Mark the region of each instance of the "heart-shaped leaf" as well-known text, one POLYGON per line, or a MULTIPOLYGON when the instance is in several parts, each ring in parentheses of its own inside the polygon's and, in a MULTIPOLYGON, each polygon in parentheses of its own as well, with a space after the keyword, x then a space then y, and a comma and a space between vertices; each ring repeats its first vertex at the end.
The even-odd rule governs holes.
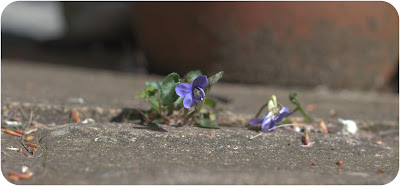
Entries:
POLYGON ((168 105, 173 103, 180 97, 176 94, 175 89, 175 88, 179 83, 179 74, 175 73, 170 73, 172 74, 167 75, 162 84, 162 88, 161 92, 162 102, 163 105, 168 105))
POLYGON ((222 71, 221 71, 216 74, 212 76, 208 79, 209 81, 209 85, 211 85, 211 86, 218 82, 223 76, 224 72, 222 71))
POLYGON ((224 72, 222 71, 221 71, 216 74, 208 78, 209 84, 205 89, 204 92, 205 90, 206 95, 207 95, 209 91, 210 91, 212 86, 218 82, 223 76, 224 72))
POLYGON ((185 76, 185 78, 186 82, 190 83, 194 83, 192 82, 198 77, 202 75, 201 71, 199 70, 192 70, 194 71, 189 71, 185 76))

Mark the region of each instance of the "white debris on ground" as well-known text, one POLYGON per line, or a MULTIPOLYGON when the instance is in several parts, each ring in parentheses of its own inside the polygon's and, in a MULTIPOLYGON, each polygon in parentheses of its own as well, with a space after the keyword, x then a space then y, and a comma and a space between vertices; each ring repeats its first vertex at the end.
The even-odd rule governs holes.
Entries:
POLYGON ((301 128, 297 126, 294 126, 294 131, 297 132, 301 132, 301 128))
POLYGON ((83 121, 81 122, 84 124, 91 124, 95 123, 95 120, 91 118, 87 118, 83 121))
MULTIPOLYGON (((27 166, 22 166, 22 173, 26 173, 29 169, 27 166)), ((33 172, 29 172, 29 175, 32 176, 33 174, 33 172)))
POLYGON ((358 131, 358 128, 356 122, 352 120, 346 120, 339 118, 338 119, 339 123, 343 124, 342 133, 346 135, 349 134, 356 135, 358 131))
POLYGON ((79 97, 80 98, 70 98, 69 97, 68 102, 75 103, 84 104, 85 102, 83 98, 79 97))
POLYGON ((15 147, 7 147, 9 148, 5 148, 7 149, 15 151, 18 151, 19 149, 15 147))
POLYGON ((11 121, 5 120, 4 123, 5 121, 6 125, 16 126, 21 125, 23 124, 19 121, 11 121))

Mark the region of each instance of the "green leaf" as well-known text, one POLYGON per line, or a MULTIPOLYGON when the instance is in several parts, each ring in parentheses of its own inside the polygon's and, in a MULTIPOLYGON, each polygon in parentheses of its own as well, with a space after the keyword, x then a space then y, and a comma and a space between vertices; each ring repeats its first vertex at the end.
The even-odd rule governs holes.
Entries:
POLYGON ((212 76, 208 79, 209 81, 209 87, 211 84, 211 86, 217 83, 223 76, 224 72, 222 71, 221 71, 216 74, 212 76))
POLYGON ((207 95, 209 91, 210 91, 212 86, 218 82, 223 76, 224 72, 222 71, 221 71, 216 74, 208 78, 209 84, 205 89, 205 91, 204 89, 206 95, 207 95))
POLYGON ((146 98, 145 100, 152 105, 153 109, 157 111, 159 113, 160 112, 159 105, 158 101, 153 99, 150 99, 146 98))
POLYGON ((199 113, 205 115, 203 114, 208 114, 208 110, 203 108, 202 108, 199 113))
POLYGON ((153 87, 150 87, 146 89, 146 96, 147 98, 155 96, 156 94, 156 93, 160 90, 153 87))
POLYGON ((156 81, 150 82, 146 81, 145 83, 146 87, 146 91, 148 89, 152 89, 152 88, 156 89, 161 90, 161 86, 160 82, 156 81))
POLYGON ((148 98, 154 96, 157 91, 161 89, 161 87, 160 83, 156 81, 150 82, 146 81, 145 84, 146 87, 145 90, 135 96, 135 98, 148 98))
POLYGON ((161 94, 162 104, 164 105, 168 105, 173 103, 180 97, 176 94, 175 90, 175 88, 179 83, 179 74, 175 73, 170 73, 172 74, 167 75, 162 84, 161 94))
POLYGON ((183 98, 179 97, 173 104, 174 108, 179 109, 183 106, 183 98))
POLYGON ((297 94, 298 93, 292 92, 291 91, 289 97, 291 102, 296 105, 299 106, 300 105, 296 98, 297 94))
POLYGON ((146 91, 142 91, 142 92, 136 95, 135 98, 145 98, 146 94, 146 91))
POLYGON ((194 83, 192 82, 198 77, 202 75, 201 71, 199 70, 192 70, 194 71, 189 71, 185 76, 185 78, 186 82, 190 83, 194 83))
POLYGON ((208 119, 197 119, 199 120, 195 120, 195 123, 199 125, 200 127, 207 128, 211 128, 217 129, 221 128, 217 125, 219 124, 217 124, 212 121, 208 119))
POLYGON ((151 123, 160 124, 162 123, 163 119, 164 118, 159 117, 154 119, 153 119, 151 123))
POLYGON ((212 100, 214 99, 207 98, 206 100, 205 98, 204 104, 212 108, 215 108, 216 106, 216 101, 212 100))
POLYGON ((157 91, 161 92, 161 86, 160 82, 156 81, 150 82, 146 81, 145 83, 146 87, 145 92, 146 90, 146 95, 144 96, 148 98, 151 97, 156 96, 157 91))

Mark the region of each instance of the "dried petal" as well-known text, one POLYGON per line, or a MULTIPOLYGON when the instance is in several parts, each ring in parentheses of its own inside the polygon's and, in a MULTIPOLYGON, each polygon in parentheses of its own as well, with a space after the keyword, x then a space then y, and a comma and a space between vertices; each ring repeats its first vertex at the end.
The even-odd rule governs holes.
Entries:
POLYGON ((25 152, 22 151, 22 154, 28 157, 29 155, 25 152))
POLYGON ((34 153, 38 150, 35 148, 33 148, 32 151, 34 153))
POLYGON ((23 135, 18 133, 17 133, 14 131, 7 129, 2 129, 2 132, 15 136, 21 137, 23 135))
POLYGON ((35 128, 25 131, 25 134, 29 134, 38 130, 38 128, 35 128))
POLYGON ((37 144, 33 144, 27 143, 26 145, 29 147, 34 147, 35 148, 39 146, 37 144))
POLYGON ((385 172, 381 169, 378 169, 378 172, 383 173, 385 172))
POLYGON ((14 116, 9 119, 12 121, 20 121, 21 119, 21 118, 14 116))
POLYGON ((304 141, 305 145, 309 145, 310 143, 310 141, 307 131, 305 131, 305 136, 304 141))
POLYGON ((25 133, 23 131, 15 130, 16 133, 23 135, 25 133))
POLYGON ((343 165, 343 161, 341 160, 336 163, 337 165, 342 166, 343 165))
POLYGON ((77 123, 81 122, 81 120, 78 113, 76 111, 72 111, 72 117, 74 122, 77 123))
POLYGON ((321 130, 324 134, 327 134, 328 132, 328 130, 324 121, 325 120, 321 120, 320 124, 321 130))
POLYGON ((34 140, 34 136, 29 136, 24 140, 27 142, 32 140, 33 138, 34 140))
POLYGON ((381 141, 376 141, 375 143, 376 145, 380 145, 384 143, 381 141))
POLYGON ((8 179, 8 180, 13 181, 18 181, 19 179, 17 175, 13 174, 10 174, 9 172, 8 179))
POLYGON ((28 179, 32 178, 33 175, 29 169, 26 169, 28 170, 24 173, 16 173, 12 172, 8 173, 8 179, 13 181, 17 181, 23 179, 28 179))

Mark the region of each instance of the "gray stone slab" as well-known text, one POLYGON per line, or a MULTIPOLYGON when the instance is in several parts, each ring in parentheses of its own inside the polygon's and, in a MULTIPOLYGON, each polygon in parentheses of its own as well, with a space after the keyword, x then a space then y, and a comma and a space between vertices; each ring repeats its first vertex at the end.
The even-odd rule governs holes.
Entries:
POLYGON ((18 171, 23 164, 30 167, 35 176, 30 180, 19 182, 25 184, 384 184, 389 182, 397 175, 398 167, 398 147, 385 145, 376 145, 370 140, 363 138, 356 138, 331 134, 326 135, 314 133, 309 136, 317 143, 310 147, 303 147, 301 140, 302 134, 281 130, 249 140, 256 132, 241 128, 225 127, 219 130, 208 130, 214 133, 215 137, 207 137, 208 133, 207 129, 186 126, 182 127, 175 127, 160 125, 151 127, 128 123, 97 123, 93 124, 75 124, 55 130, 40 130, 35 133, 39 151, 28 158, 21 154, 4 148, 11 146, 20 146, 16 136, 2 135, 2 151, 14 157, 2 156, 2 169, 4 174, 8 171, 18 171), (344 162, 342 166, 335 165, 340 159, 344 162), (383 169, 385 173, 379 173, 377 169, 383 169), (317 166, 310 166, 312 162, 316 162, 317 166))
MULTIPOLYGON (((14 61, 2 61, 2 117, 6 116, 17 107, 28 115, 31 109, 36 121, 50 127, 65 125, 56 129, 48 129, 40 128, 32 134, 36 138, 31 142, 39 145, 37 153, 28 157, 6 148, 13 147, 22 148, 21 138, 2 133, 1 138, 2 159, 1 164, 3 175, 7 177, 7 173, 20 171, 23 165, 28 166, 34 173, 33 179, 16 182, 20 184, 385 184, 394 179, 398 173, 399 161, 398 95, 377 93, 337 91, 319 89, 313 90, 295 89, 303 105, 316 104, 316 109, 309 112, 312 116, 322 118, 327 122, 330 133, 324 134, 313 131, 309 133, 311 140, 316 141, 312 147, 303 147, 301 139, 303 135, 283 128, 252 140, 248 139, 258 133, 244 127, 245 123, 272 94, 276 94, 279 101, 288 106, 292 106, 287 99, 288 94, 292 89, 285 87, 266 87, 250 85, 221 83, 212 90, 213 96, 222 96, 233 99, 231 103, 219 103, 220 107, 234 114, 229 117, 240 122, 231 126, 213 130, 189 126, 176 127, 159 124, 142 125, 129 122, 109 122, 124 108, 149 108, 141 101, 132 98, 143 89, 145 80, 162 80, 160 76, 123 74, 58 66, 52 66, 14 61), (361 130, 359 136, 347 136, 335 132, 340 131, 340 124, 328 114, 330 109, 335 109, 339 117, 355 120, 361 130), (71 123, 70 114, 75 109, 80 113, 82 119, 90 117, 97 121, 91 124, 71 123), (82 98, 85 103, 72 102, 71 98, 82 98), (344 162, 342 166, 335 165, 340 159, 344 162), (374 143, 378 140, 382 140, 382 146, 374 143), (209 137, 211 131, 216 137, 209 137), (310 166, 312 162, 316 162, 316 166, 310 166), (385 173, 380 173, 377 169, 382 169, 385 173)), ((28 121, 21 115, 24 123, 28 121)))

